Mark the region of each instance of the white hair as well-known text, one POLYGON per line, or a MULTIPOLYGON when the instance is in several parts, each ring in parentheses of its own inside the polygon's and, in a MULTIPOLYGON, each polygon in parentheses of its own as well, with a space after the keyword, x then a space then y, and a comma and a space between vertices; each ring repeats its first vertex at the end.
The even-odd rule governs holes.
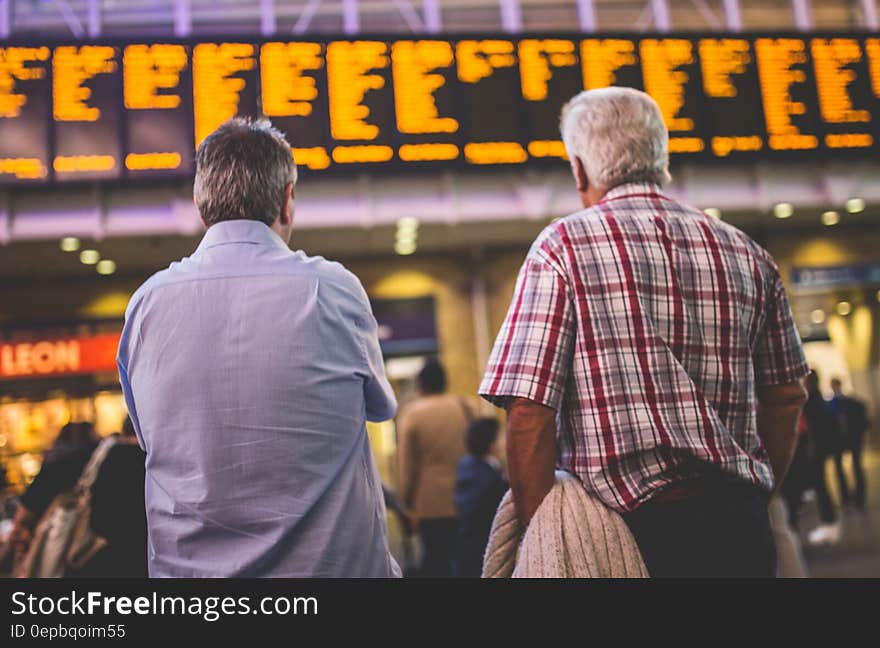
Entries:
POLYGON ((590 183, 600 189, 606 191, 626 182, 651 182, 662 186, 670 180, 668 169, 668 133, 659 106, 648 94, 631 88, 608 87, 583 91, 571 99, 563 108, 560 120, 560 130, 569 157, 573 164, 575 156, 582 161, 590 183))

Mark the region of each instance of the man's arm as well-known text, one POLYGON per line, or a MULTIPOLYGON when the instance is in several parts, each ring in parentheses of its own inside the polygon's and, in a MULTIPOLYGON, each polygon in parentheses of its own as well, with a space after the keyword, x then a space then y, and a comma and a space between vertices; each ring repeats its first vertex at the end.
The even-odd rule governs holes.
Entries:
POLYGON ((514 398, 507 404, 506 448, 509 477, 518 519, 523 529, 527 527, 533 515, 554 484, 554 473, 556 461, 556 413, 554 409, 524 398, 514 398))
POLYGON ((405 411, 399 418, 397 423, 398 449, 398 493, 404 505, 409 511, 413 510, 418 468, 418 448, 413 427, 405 411))
POLYGON ((758 387, 758 398, 759 402, 757 422, 758 434, 768 453, 774 476, 775 488, 779 488, 790 466, 797 443, 797 424, 807 397, 806 391, 800 381, 786 384, 758 387))

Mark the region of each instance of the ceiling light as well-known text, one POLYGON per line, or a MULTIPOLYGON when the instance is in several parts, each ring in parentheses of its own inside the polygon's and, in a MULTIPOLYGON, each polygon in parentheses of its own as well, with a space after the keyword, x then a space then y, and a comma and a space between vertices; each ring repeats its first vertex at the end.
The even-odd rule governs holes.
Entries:
POLYGON ((60 240, 60 249, 65 252, 74 252, 80 249, 81 243, 79 239, 75 237, 66 237, 60 240))
POLYGON ((839 301, 836 306, 836 311, 840 316, 845 317, 849 315, 852 311, 852 304, 847 301, 839 301))
POLYGON ((811 314, 811 322, 818 325, 821 324, 825 321, 826 317, 824 310, 820 309, 814 309, 811 314))
POLYGON ((786 219, 791 217, 794 212, 794 208, 792 204, 787 202, 783 202, 775 205, 773 209, 773 213, 777 219, 786 219))
POLYGON ((417 219, 413 217, 405 217, 398 220, 397 225, 399 231, 407 230, 413 231, 418 229, 419 223, 417 219))
POLYGON ((860 198, 851 198, 846 201, 845 206, 847 212, 852 213, 859 213, 865 210, 865 201, 860 198))
POLYGON ((116 264, 113 260, 105 259, 97 262, 96 268, 97 272, 102 275, 109 275, 113 274, 116 270, 116 264))
POLYGON ((720 209, 714 207, 710 207, 703 210, 707 215, 716 219, 720 219, 722 214, 720 209))
POLYGON ((82 264, 89 265, 93 265, 97 264, 100 260, 100 253, 97 251, 92 249, 83 250, 80 254, 80 260, 82 264))
POLYGON ((834 226, 840 222, 840 214, 836 211, 826 211, 822 214, 821 219, 823 225, 828 226, 834 226))
POLYGON ((413 254, 416 250, 417 247, 415 242, 403 241, 399 241, 395 244, 394 251, 399 255, 405 256, 413 254))

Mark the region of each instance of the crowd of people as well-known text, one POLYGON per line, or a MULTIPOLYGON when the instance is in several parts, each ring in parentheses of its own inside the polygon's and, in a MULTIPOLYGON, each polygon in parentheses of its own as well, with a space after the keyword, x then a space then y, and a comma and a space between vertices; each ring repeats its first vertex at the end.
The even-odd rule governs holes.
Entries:
POLYGON ((809 396, 798 426, 798 440, 791 466, 781 488, 787 507, 790 525, 796 530, 799 525, 799 514, 806 495, 810 494, 815 498, 821 524, 809 533, 808 542, 815 544, 835 544, 841 540, 841 526, 839 513, 827 485, 827 466, 829 458, 833 460, 840 506, 864 510, 866 503, 866 487, 862 453, 869 424, 866 406, 861 400, 843 393, 842 382, 838 377, 831 380, 833 397, 827 401, 821 393, 819 375, 813 370, 804 381, 809 396), (854 480, 852 489, 846 474, 843 458, 849 455, 854 480))
MULTIPOLYGON (((776 576, 778 555, 769 509, 780 484, 795 522, 806 490, 814 490, 825 523, 812 537, 833 540, 835 513, 823 480, 826 461, 850 452, 857 470, 853 494, 839 469, 842 497, 864 507, 865 489, 860 457, 867 421, 864 406, 839 391, 828 404, 809 370, 778 267, 770 254, 739 230, 663 193, 668 174, 668 134, 660 109, 647 94, 625 87, 580 92, 562 110, 561 130, 582 210, 553 222, 540 233, 527 255, 477 393, 505 412, 505 476, 492 449, 499 431, 497 420, 478 417, 470 399, 447 393, 444 368, 432 360, 419 375, 419 396, 400 410, 385 371, 376 322, 360 280, 339 264, 291 250, 297 173, 289 144, 267 121, 229 120, 203 141, 197 152, 194 198, 207 232, 194 253, 153 276, 132 295, 127 310, 116 363, 131 425, 110 448, 83 426, 69 428, 23 499, 14 531, 15 543, 34 546, 43 526, 37 523, 62 489, 77 489, 79 506, 90 505, 90 534, 81 535, 97 569, 143 571, 154 577, 398 577, 402 570, 389 550, 386 502, 422 540, 425 558, 409 572, 430 577, 479 575, 497 506, 509 484, 516 532, 527 538, 531 559, 584 558, 584 541, 621 544, 598 553, 633 557, 635 572, 663 576, 776 576), (398 417, 399 491, 396 496, 380 480, 365 425, 398 417), (570 512, 583 510, 615 536, 590 535, 570 512), (561 524, 579 529, 577 547, 567 547, 561 524)), ((553 573, 581 573, 563 565, 553 573)))
POLYGON ((120 433, 103 440, 99 439, 92 424, 88 422, 72 422, 64 425, 44 457, 40 471, 19 499, 5 555, 11 571, 21 576, 45 576, 39 563, 47 561, 46 552, 53 550, 53 525, 56 533, 60 530, 52 513, 63 507, 69 507, 71 503, 63 501, 74 495, 85 494, 89 503, 85 513, 86 526, 101 538, 100 545, 82 561, 66 560, 70 546, 63 547, 65 562, 54 575, 72 577, 147 577, 147 528, 143 504, 144 490, 144 453, 138 446, 131 421, 127 418, 120 433), (83 478, 91 461, 94 468, 94 478, 85 485, 83 478))

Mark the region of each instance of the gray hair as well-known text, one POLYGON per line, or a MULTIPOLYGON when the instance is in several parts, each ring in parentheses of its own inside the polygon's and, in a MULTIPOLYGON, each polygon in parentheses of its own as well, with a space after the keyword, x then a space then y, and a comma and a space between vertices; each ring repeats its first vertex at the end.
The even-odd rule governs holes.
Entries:
POLYGON ((627 182, 651 182, 662 186, 670 180, 668 169, 668 134, 659 106, 648 94, 631 88, 610 87, 583 91, 571 99, 563 108, 560 120, 560 129, 569 157, 573 162, 575 155, 582 160, 590 183, 605 191, 627 182))
POLYGON ((275 222, 283 206, 285 186, 296 181, 296 167, 290 147, 283 134, 272 126, 268 120, 233 118, 221 125, 202 142, 197 151, 194 197, 203 221, 209 226, 221 221, 240 219, 257 220, 270 225, 275 222))

